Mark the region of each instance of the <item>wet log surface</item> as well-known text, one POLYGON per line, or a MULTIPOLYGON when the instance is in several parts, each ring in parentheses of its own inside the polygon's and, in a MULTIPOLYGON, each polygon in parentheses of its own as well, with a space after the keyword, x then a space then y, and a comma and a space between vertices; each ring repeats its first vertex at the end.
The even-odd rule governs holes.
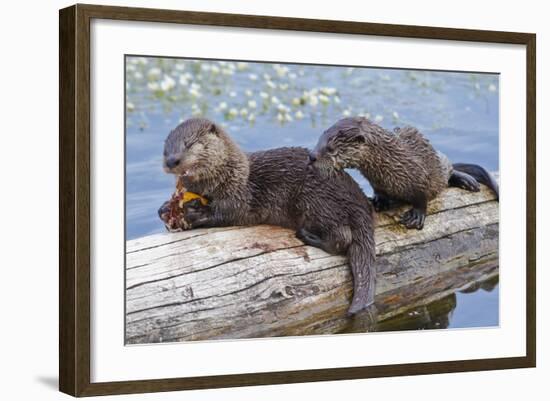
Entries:
MULTIPOLYGON (((306 246, 289 230, 271 226, 252 226, 192 230, 180 233, 155 235, 127 241, 126 270, 126 340, 128 344, 235 338, 249 338, 365 331, 372 329, 364 316, 346 317, 352 290, 351 274, 344 257, 330 255, 317 248, 306 246)), ((377 215, 376 239, 377 249, 377 272, 376 305, 379 312, 378 321, 383 322, 410 309, 446 297, 454 292, 498 275, 498 203, 487 189, 483 188, 478 194, 450 188, 429 206, 428 216, 423 231, 407 230, 397 223, 402 209, 377 215)))

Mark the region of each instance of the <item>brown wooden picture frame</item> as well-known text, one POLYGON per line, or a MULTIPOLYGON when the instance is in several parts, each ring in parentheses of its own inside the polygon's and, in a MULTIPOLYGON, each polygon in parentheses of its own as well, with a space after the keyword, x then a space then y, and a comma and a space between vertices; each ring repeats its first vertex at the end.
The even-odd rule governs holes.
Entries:
POLYGON ((59 306, 59 387, 61 391, 74 396, 85 396, 274 384, 336 380, 532 367, 536 365, 536 272, 535 262, 536 240, 536 166, 535 162, 536 128, 536 38, 535 34, 366 23, 360 22, 338 21, 149 9, 86 5, 75 5, 61 10, 59 20, 60 33, 59 40, 60 52, 59 87, 60 92, 59 115, 60 126, 59 221, 60 225, 59 306), (516 357, 357 367, 272 372, 179 378, 91 383, 90 376, 90 172, 90 23, 93 18, 104 19, 270 29, 448 40, 526 45, 527 97, 527 169, 526 286, 526 357, 516 357))

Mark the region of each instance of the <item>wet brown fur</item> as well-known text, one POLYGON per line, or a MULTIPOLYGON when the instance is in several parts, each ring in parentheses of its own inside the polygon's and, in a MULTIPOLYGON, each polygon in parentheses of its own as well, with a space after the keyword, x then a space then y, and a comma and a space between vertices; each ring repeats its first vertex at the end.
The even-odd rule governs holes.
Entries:
MULTIPOLYGON (((479 191, 478 181, 489 184, 498 195, 498 187, 490 177, 482 177, 472 176, 460 171, 461 167, 454 168, 446 156, 435 150, 428 140, 415 127, 406 127, 390 132, 365 118, 354 117, 341 119, 322 134, 311 156, 317 166, 326 172, 341 170, 345 168, 357 168, 371 184, 375 193, 374 202, 377 210, 383 210, 393 203, 409 203, 414 207, 401 218, 406 227, 422 229, 428 201, 433 199, 450 185, 456 186, 473 191, 479 191)), ((466 165, 476 173, 489 174, 479 166, 466 165)))
POLYGON ((208 207, 189 211, 188 215, 193 227, 204 227, 238 225, 271 224, 296 230, 297 237, 306 243, 334 254, 347 254, 354 279, 354 294, 349 313, 353 314, 373 303, 375 283, 374 264, 375 252, 373 210, 371 203, 353 179, 346 172, 337 172, 329 180, 315 168, 309 165, 308 149, 296 147, 280 148, 244 154, 221 127, 205 119, 191 119, 182 123, 170 133, 165 143, 164 165, 166 172, 178 175, 185 175, 184 182, 187 190, 203 195, 210 200, 208 207))

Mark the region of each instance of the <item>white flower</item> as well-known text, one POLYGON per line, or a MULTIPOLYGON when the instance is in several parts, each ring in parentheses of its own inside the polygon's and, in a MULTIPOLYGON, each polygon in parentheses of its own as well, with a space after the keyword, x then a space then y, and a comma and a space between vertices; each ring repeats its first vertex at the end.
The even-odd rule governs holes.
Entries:
POLYGON ((289 69, 288 67, 279 65, 280 64, 274 64, 273 67, 279 77, 283 77, 288 73, 289 69))
POLYGON ((213 65, 212 64, 211 69, 212 74, 216 75, 219 74, 220 70, 220 69, 217 65, 213 65))
POLYGON ((287 112, 291 110, 286 106, 283 104, 278 104, 277 108, 278 110, 278 111, 286 113, 287 112))
POLYGON ((315 107, 317 105, 319 101, 316 95, 310 95, 309 98, 309 103, 310 105, 315 107))
POLYGON ((292 99, 291 103, 295 106, 299 106, 301 103, 301 102, 300 98, 296 98, 296 97, 292 99))
POLYGON ((237 69, 240 71, 242 71, 248 68, 248 63, 244 62, 241 62, 237 63, 237 69))
POLYGON ((229 117, 232 118, 236 117, 238 114, 238 110, 235 108, 231 108, 228 112, 229 117))
POLYGON ((148 72, 147 75, 150 80, 158 79, 160 76, 162 72, 160 68, 156 67, 152 67, 148 72))
POLYGON ((250 80, 255 81, 259 78, 258 77, 256 74, 249 74, 248 76, 250 80))
POLYGON ((238 94, 234 91, 231 91, 229 94, 230 97, 236 97, 237 95, 238 94))
POLYGON ((248 115, 248 110, 246 108, 242 108, 240 111, 240 115, 244 117, 248 115))
POLYGON ((318 97, 319 101, 324 104, 328 104, 329 103, 329 99, 326 95, 320 94, 318 97))
POLYGON ((159 86, 158 82, 149 82, 148 84, 148 88, 152 91, 156 91, 159 90, 159 86))
POLYGON ((199 90, 192 85, 189 91, 189 94, 194 97, 199 98, 202 96, 202 95, 199 90))
POLYGON ((161 83, 160 84, 162 90, 164 91, 168 91, 174 88, 176 84, 176 81, 171 77, 167 75, 165 75, 161 83))
POLYGON ((249 89, 248 88, 245 92, 245 94, 249 97, 253 96, 253 92, 249 89))
POLYGON ((191 85, 191 89, 196 90, 197 90, 197 91, 201 89, 201 85, 193 82, 191 85))
POLYGON ((248 117, 248 121, 252 122, 255 121, 255 117, 256 118, 254 113, 250 113, 248 117))
POLYGON ((179 81, 180 85, 185 86, 189 85, 188 84, 188 80, 186 76, 185 75, 181 75, 179 79, 179 81))
POLYGON ((297 110, 299 111, 296 111, 295 116, 297 119, 301 119, 304 118, 304 115, 302 111, 301 110, 297 110))
POLYGON ((382 120, 384 119, 383 116, 378 114, 378 115, 375 116, 375 121, 378 122, 384 121, 382 120))
POLYGON ((276 84, 271 81, 266 81, 266 83, 271 89, 275 89, 277 87, 276 84))
POLYGON ((339 96, 335 96, 333 99, 336 104, 340 104, 341 102, 341 100, 339 96))
POLYGON ((284 115, 282 113, 278 113, 277 118, 277 119, 279 122, 283 122, 284 120, 284 115))
POLYGON ((129 102, 127 102, 127 110, 130 111, 134 111, 135 109, 135 105, 133 103, 129 102))
POLYGON ((329 87, 323 87, 325 88, 321 88, 320 92, 324 94, 324 95, 331 96, 335 94, 337 92, 335 88, 329 87))
POLYGON ((226 102, 221 102, 218 107, 219 109, 219 110, 223 111, 223 110, 227 109, 228 106, 226 102))
POLYGON ((279 99, 275 96, 272 96, 271 98, 271 102, 275 104, 278 104, 279 103, 279 99))
POLYGON ((399 115, 397 111, 394 111, 392 114, 393 118, 395 119, 399 119, 399 115))
POLYGON ((287 113, 287 114, 284 115, 285 121, 289 122, 293 121, 293 119, 291 115, 287 113))
POLYGON ((248 107, 252 109, 255 109, 257 106, 257 104, 255 100, 249 100, 248 103, 248 107))
POLYGON ((347 109, 342 112, 343 116, 347 117, 351 115, 351 111, 348 109, 347 109))
POLYGON ((282 84, 281 85, 280 83, 279 88, 284 91, 288 89, 289 85, 286 83, 282 84))
POLYGON ((269 93, 264 92, 260 92, 260 97, 264 99, 267 99, 269 95, 267 94, 269 93))
POLYGON ((141 80, 143 78, 143 74, 141 72, 137 71, 134 74, 134 78, 137 80, 141 80))
POLYGON ((495 84, 491 84, 488 86, 488 90, 491 92, 495 92, 497 89, 496 85, 495 84))

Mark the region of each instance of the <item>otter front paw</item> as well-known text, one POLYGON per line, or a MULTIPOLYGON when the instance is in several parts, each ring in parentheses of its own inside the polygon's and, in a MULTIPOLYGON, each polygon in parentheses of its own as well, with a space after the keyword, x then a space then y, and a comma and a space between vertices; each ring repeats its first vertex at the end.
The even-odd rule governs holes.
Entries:
POLYGON ((415 228, 419 230, 423 228, 426 215, 424 211, 416 208, 412 208, 403 214, 401 218, 401 223, 409 229, 415 228))
POLYGON ((191 228, 195 228, 207 226, 209 224, 212 215, 210 207, 201 206, 197 206, 193 204, 194 205, 186 205, 186 210, 185 217, 188 223, 190 224, 191 228))

